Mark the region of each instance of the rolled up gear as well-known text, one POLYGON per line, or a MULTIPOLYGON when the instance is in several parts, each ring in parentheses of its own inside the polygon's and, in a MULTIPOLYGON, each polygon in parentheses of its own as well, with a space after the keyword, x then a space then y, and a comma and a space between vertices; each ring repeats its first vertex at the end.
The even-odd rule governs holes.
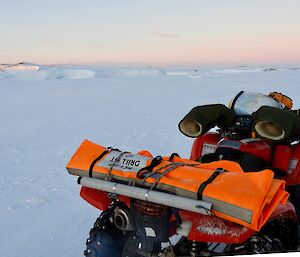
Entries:
POLYGON ((225 128, 233 124, 235 117, 235 112, 222 104, 213 104, 209 105, 206 105, 194 107, 180 122, 178 126, 180 131, 185 135, 189 137, 196 137, 201 135, 207 132, 207 131, 215 126, 217 126, 221 128, 225 128))
POLYGON ((224 160, 203 164, 175 156, 171 162, 169 156, 161 157, 161 162, 151 166, 157 158, 151 158, 138 154, 124 153, 117 163, 115 161, 120 154, 119 150, 112 150, 85 140, 78 149, 67 165, 68 173, 82 177, 78 181, 82 186, 157 204, 161 204, 175 208, 208 215, 212 213, 218 217, 247 227, 254 230, 259 231, 279 204, 285 205, 289 195, 284 189, 285 182, 274 178, 274 172, 266 169, 259 172, 245 172, 238 163, 224 160), (111 182, 106 179, 111 176, 111 182))
POLYGON ((253 127, 259 137, 270 140, 279 142, 284 140, 289 139, 295 136, 300 136, 300 117, 295 113, 291 111, 287 110, 280 109, 273 107, 265 106, 261 106, 257 111, 252 114, 253 118, 253 127))
POLYGON ((275 100, 279 102, 284 105, 287 109, 291 109, 293 106, 293 102, 291 98, 281 93, 276 92, 272 92, 267 95, 271 97, 275 100))

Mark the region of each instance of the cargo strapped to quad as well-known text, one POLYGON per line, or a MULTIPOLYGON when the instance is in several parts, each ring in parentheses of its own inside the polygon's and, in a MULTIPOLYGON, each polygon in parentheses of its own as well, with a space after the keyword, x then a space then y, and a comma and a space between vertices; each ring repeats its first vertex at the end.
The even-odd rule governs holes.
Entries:
POLYGON ((84 177, 80 180, 82 185, 113 193, 118 192, 119 195, 124 195, 134 198, 192 211, 199 212, 198 205, 203 213, 205 212, 202 205, 203 201, 210 204, 212 213, 219 217, 236 223, 257 231, 262 227, 279 204, 285 204, 288 198, 288 194, 285 190, 285 182, 274 178, 274 172, 268 169, 257 172, 245 172, 237 162, 222 160, 204 164, 175 156, 170 160, 170 156, 153 158, 149 152, 143 151, 139 154, 135 154, 109 149, 85 140, 73 156, 67 165, 67 169, 71 174, 84 177), (186 203, 192 201, 192 206, 188 207, 186 203))

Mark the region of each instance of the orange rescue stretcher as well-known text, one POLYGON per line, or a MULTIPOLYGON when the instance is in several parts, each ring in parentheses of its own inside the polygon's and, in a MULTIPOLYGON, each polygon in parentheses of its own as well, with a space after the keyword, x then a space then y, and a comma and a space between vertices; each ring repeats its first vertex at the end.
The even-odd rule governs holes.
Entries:
POLYGON ((259 231, 279 204, 285 205, 289 195, 285 190, 285 182, 282 180, 274 179, 272 171, 267 169, 259 172, 244 172, 238 163, 230 161, 220 161, 204 164, 186 159, 183 159, 175 155, 168 157, 157 157, 153 158, 149 152, 145 151, 134 154, 104 147, 85 140, 78 149, 67 165, 67 169, 70 174, 76 175, 82 177, 89 177, 102 180, 118 182, 136 187, 141 187, 156 191, 169 193, 188 198, 202 200, 212 204, 212 213, 219 217, 236 223, 257 231, 259 231))

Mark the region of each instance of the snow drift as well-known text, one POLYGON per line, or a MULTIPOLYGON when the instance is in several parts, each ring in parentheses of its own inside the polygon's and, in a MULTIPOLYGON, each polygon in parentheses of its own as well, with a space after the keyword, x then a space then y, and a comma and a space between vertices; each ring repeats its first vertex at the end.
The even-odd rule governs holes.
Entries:
POLYGON ((16 64, 0 64, 0 79, 25 80, 38 80, 61 79, 88 79, 98 77, 98 78, 109 77, 142 77, 163 76, 167 74, 163 68, 141 67, 122 67, 118 68, 96 67, 91 67, 63 65, 57 65, 49 66, 30 63, 25 62, 21 62, 16 64))
POLYGON ((235 67, 231 68, 199 67, 198 66, 192 67, 153 67, 149 66, 145 67, 104 67, 90 66, 68 65, 43 65, 26 62, 21 62, 16 64, 0 64, 0 79, 21 80, 40 80, 63 79, 89 79, 96 78, 119 77, 159 77, 163 76, 180 77, 186 77, 192 79, 201 79, 209 77, 216 77, 234 75, 240 75, 246 73, 257 73, 257 74, 290 70, 295 72, 299 70, 297 67, 285 68, 259 67, 235 67))

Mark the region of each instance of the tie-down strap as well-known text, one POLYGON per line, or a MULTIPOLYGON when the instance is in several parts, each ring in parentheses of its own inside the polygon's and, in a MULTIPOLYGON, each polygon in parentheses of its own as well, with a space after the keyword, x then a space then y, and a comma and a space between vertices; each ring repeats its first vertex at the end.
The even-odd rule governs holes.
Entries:
POLYGON ((225 172, 228 172, 222 168, 217 168, 211 176, 199 186, 199 188, 197 192, 197 196, 198 200, 202 200, 202 198, 203 192, 207 185, 211 183, 221 174, 225 172))

